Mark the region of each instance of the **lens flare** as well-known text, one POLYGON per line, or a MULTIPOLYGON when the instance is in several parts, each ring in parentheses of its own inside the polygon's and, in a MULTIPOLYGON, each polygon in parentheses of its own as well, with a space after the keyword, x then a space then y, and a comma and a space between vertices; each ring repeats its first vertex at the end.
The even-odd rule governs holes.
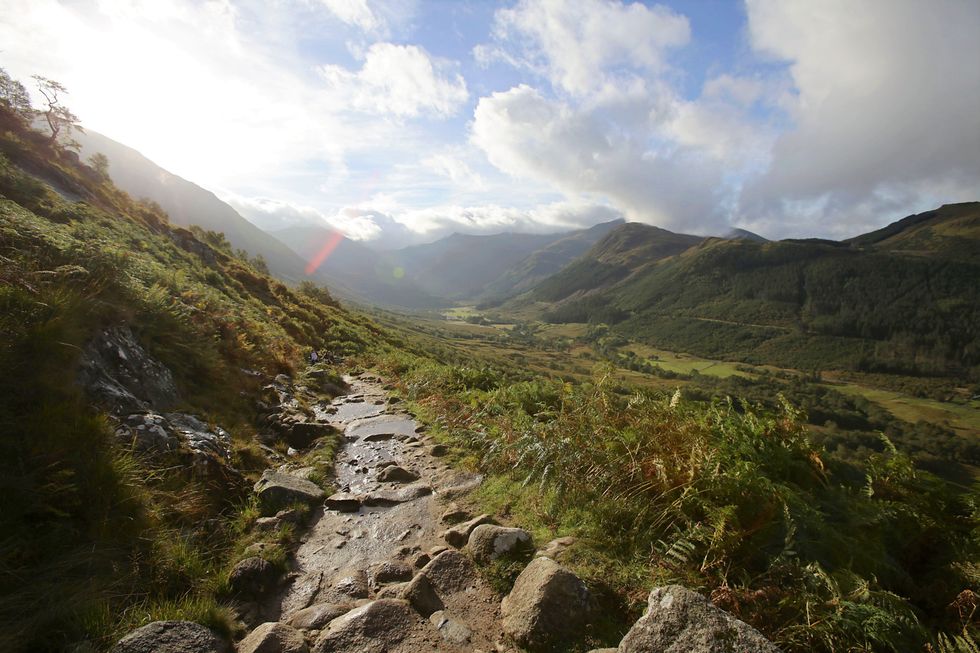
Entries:
POLYGON ((332 253, 339 244, 343 240, 344 236, 340 231, 333 231, 328 237, 318 252, 308 263, 305 269, 305 273, 309 275, 313 274, 325 261, 332 253))

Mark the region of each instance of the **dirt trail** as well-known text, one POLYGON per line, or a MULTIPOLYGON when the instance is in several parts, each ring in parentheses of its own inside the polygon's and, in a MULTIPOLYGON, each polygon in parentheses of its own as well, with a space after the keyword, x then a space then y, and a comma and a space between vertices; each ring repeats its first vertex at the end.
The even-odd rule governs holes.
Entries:
MULTIPOLYGON (((479 485, 480 477, 455 470, 430 453, 432 446, 415 420, 387 399, 381 382, 374 377, 347 378, 352 390, 317 415, 344 432, 345 443, 336 460, 334 483, 345 502, 335 496, 314 514, 313 521, 294 557, 294 572, 288 585, 265 609, 273 620, 288 621, 305 608, 330 604, 358 606, 380 597, 396 598, 400 587, 393 584, 411 580, 446 543, 439 535, 448 527, 439 520, 454 497, 479 485)), ((399 633, 381 632, 345 646, 344 641, 318 642, 312 650, 348 651, 377 649, 391 652, 492 650, 499 639, 499 599, 470 567, 447 574, 430 566, 430 577, 441 580, 433 583, 446 610, 430 620, 412 610, 410 618, 391 625, 399 633)), ((336 628, 336 623, 322 633, 324 637, 336 628)), ((311 642, 320 634, 312 631, 311 642)))

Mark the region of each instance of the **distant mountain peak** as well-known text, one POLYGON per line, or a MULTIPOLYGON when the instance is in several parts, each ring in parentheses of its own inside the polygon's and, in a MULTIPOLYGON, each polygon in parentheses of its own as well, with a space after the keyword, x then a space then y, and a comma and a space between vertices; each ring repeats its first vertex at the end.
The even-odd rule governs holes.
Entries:
POLYGON ((743 229, 733 227, 720 237, 727 240, 746 240, 758 242, 770 242, 767 238, 753 232, 743 229))

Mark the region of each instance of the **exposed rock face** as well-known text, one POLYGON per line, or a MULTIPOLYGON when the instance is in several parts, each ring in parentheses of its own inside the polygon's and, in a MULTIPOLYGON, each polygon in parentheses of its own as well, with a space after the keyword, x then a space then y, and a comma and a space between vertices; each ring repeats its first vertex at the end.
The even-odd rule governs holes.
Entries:
POLYGON ((716 607, 702 595, 678 585, 655 588, 649 596, 647 611, 636 623, 622 641, 619 648, 620 653, 779 653, 779 649, 752 627, 716 607))
POLYGON ((268 622, 259 626, 254 630, 243 640, 238 644, 238 653, 308 653, 308 647, 301 633, 291 626, 275 622, 268 622))
POLYGON ((468 546, 474 559, 480 563, 486 563, 501 557, 525 552, 529 555, 533 547, 531 534, 526 530, 518 528, 511 528, 489 524, 482 524, 473 529, 468 540, 468 546))
POLYGON ((306 503, 313 503, 323 500, 325 492, 312 482, 287 473, 266 470, 254 487, 264 511, 273 513, 295 502, 306 503))
POLYGON ((405 601, 390 599, 381 599, 369 603, 333 620, 321 634, 313 649, 313 653, 385 653, 399 644, 412 629, 416 628, 420 619, 405 601))
POLYGON ((521 646, 533 652, 543 652, 555 650, 562 644, 573 640, 580 635, 589 618, 591 601, 589 591, 579 578, 547 557, 540 557, 533 560, 518 577, 511 592, 502 602, 503 630, 521 646))
POLYGON ((151 623, 130 633, 124 637, 111 649, 111 653, 230 653, 231 647, 228 642, 219 637, 211 630, 197 623, 182 621, 163 621, 151 623))
POLYGON ((106 329, 88 344, 82 354, 78 380, 92 398, 113 414, 120 415, 155 409, 160 410, 168 408, 176 402, 178 394, 171 371, 147 353, 138 342, 127 325, 106 329))
POLYGON ((257 556, 244 559, 235 565, 229 576, 229 584, 233 592, 238 596, 254 598, 259 597, 270 591, 277 585, 279 578, 279 573, 271 563, 257 556))

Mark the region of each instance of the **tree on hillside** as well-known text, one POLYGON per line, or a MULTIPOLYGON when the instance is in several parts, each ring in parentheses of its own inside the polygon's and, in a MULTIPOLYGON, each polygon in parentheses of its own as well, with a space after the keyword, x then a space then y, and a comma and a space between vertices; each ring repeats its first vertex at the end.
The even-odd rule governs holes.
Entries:
POLYGON ((0 68, 0 109, 5 117, 9 116, 21 123, 28 123, 34 114, 26 88, 18 81, 12 78, 4 69, 0 68))
POLYGON ((99 176, 101 179, 105 180, 109 178, 108 170, 109 164, 108 158, 104 153, 99 152, 94 154, 89 158, 88 163, 99 176))
POLYGON ((49 143, 54 144, 62 132, 70 139, 64 144, 67 148, 78 149, 79 144, 70 138, 71 133, 74 129, 84 133, 77 116, 61 103, 60 96, 68 93, 67 89, 59 82, 39 75, 34 75, 33 78, 37 84, 38 89, 46 101, 47 109, 42 111, 51 133, 49 143))

